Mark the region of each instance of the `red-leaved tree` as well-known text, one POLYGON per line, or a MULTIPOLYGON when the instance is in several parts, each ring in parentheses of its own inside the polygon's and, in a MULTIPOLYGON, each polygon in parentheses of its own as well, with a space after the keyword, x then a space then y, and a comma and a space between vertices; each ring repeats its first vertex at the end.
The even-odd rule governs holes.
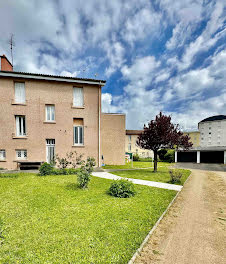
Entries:
POLYGON ((140 148, 151 150, 154 152, 154 172, 157 172, 157 153, 159 149, 168 148, 172 149, 177 148, 175 149, 182 148, 186 150, 192 147, 193 144, 189 141, 191 139, 187 135, 183 135, 183 134, 179 129, 179 125, 174 125, 171 121, 171 116, 164 115, 161 111, 156 117, 155 120, 151 120, 148 124, 148 126, 144 125, 144 128, 142 132, 138 137, 136 143, 140 148))

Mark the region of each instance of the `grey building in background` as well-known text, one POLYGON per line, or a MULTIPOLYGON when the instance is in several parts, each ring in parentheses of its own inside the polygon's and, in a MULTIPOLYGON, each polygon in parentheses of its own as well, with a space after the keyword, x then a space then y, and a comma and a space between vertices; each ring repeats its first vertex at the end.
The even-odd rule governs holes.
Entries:
POLYGON ((226 115, 218 115, 216 116, 209 117, 203 120, 198 123, 198 127, 200 134, 200 146, 192 148, 188 151, 179 150, 175 152, 175 162, 186 162, 209 163, 219 163, 226 164, 226 115))

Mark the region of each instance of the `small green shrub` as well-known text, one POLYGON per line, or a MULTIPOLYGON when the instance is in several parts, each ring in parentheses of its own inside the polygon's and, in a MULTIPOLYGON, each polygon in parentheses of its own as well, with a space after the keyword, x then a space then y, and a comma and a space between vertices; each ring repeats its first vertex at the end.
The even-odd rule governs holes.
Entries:
POLYGON ((39 170, 41 176, 52 175, 72 175, 77 174, 78 170, 79 169, 71 168, 62 168, 58 169, 51 166, 53 165, 47 163, 43 163, 39 170))
POLYGON ((175 156, 175 150, 174 149, 170 149, 168 150, 167 151, 167 152, 164 157, 164 159, 165 161, 170 163, 174 162, 175 156))
POLYGON ((88 184, 91 178, 91 173, 93 172, 93 168, 96 164, 95 159, 92 157, 88 157, 85 164, 81 166, 77 173, 77 178, 78 186, 83 189, 87 188, 88 186, 88 184))
POLYGON ((171 178, 170 182, 173 183, 180 183, 181 181, 182 174, 179 170, 175 169, 173 170, 169 170, 170 178, 171 178))
POLYGON ((133 161, 139 161, 140 159, 140 158, 138 154, 134 154, 136 155, 133 155, 133 161))
POLYGON ((120 180, 113 181, 113 182, 110 187, 108 191, 109 194, 116 197, 123 198, 128 198, 134 196, 136 192, 135 193, 135 188, 133 183, 129 181, 124 179, 120 179, 120 180))
POLYGON ((77 178, 78 186, 82 189, 84 189, 88 187, 88 184, 91 178, 91 174, 86 170, 84 169, 80 169, 77 173, 77 178))
POLYGON ((40 176, 44 176, 53 174, 53 167, 48 163, 46 162, 41 165, 39 170, 40 176))
POLYGON ((151 157, 141 158, 140 156, 139 161, 142 162, 152 162, 152 158, 151 157))
POLYGON ((161 161, 165 161, 165 155, 167 152, 167 150, 165 149, 162 149, 158 150, 157 154, 158 152, 158 156, 161 161))

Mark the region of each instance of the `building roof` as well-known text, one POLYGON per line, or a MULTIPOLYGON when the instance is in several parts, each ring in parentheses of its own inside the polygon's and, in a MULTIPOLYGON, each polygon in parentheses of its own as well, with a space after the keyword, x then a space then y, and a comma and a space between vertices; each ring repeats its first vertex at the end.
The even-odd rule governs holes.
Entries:
POLYGON ((226 115, 216 115, 218 116, 213 116, 206 118, 199 122, 199 123, 206 122, 215 121, 226 120, 226 115))
POLYGON ((143 131, 144 130, 126 130, 126 135, 140 135, 143 131))
POLYGON ((97 84, 103 86, 104 86, 106 82, 105 80, 101 80, 85 78, 80 78, 64 76, 52 75, 43 74, 33 73, 24 72, 6 71, 0 71, 0 77, 6 77, 23 78, 44 80, 66 82, 89 83, 87 84, 97 84))
POLYGON ((183 151, 187 152, 200 151, 226 151, 226 146, 209 146, 205 147, 199 146, 197 147, 195 147, 185 151, 186 150, 180 149, 177 151, 181 152, 185 152, 183 151))

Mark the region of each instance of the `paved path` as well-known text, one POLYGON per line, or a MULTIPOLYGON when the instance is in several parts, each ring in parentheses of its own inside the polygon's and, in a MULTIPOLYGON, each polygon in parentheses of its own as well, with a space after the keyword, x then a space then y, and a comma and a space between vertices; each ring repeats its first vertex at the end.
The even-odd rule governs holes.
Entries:
POLYGON ((122 177, 106 172, 93 172, 92 174, 93 176, 102 178, 114 180, 123 179, 127 179, 135 184, 143 185, 160 188, 172 190, 179 191, 184 187, 180 185, 176 185, 164 183, 151 181, 136 179, 126 178, 122 177))
POLYGON ((154 263, 163 264, 226 264, 226 172, 213 172, 197 170, 193 170, 190 178, 186 184, 173 205, 167 214, 163 219, 146 245, 143 250, 140 257, 138 257, 135 263, 144 264, 154 263))

